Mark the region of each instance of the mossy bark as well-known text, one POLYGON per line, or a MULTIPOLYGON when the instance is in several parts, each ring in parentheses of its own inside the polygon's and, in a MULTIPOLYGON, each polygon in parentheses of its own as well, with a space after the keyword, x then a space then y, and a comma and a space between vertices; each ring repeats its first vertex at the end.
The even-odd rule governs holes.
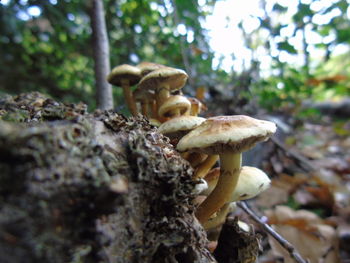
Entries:
POLYGON ((100 111, 89 115, 84 104, 69 105, 56 102, 37 93, 31 93, 14 97, 8 96, 0 100, 0 262, 65 262, 182 262, 216 262, 205 247, 207 242, 205 233, 194 216, 194 208, 191 202, 193 196, 192 191, 195 183, 191 179, 193 170, 170 145, 167 138, 162 136, 146 120, 141 117, 127 119, 111 111, 100 111))

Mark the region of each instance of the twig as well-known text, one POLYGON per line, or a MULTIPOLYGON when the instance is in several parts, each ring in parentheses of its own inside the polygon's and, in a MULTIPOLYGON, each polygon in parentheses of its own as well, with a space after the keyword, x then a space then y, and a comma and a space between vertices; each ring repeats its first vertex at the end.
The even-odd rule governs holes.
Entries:
POLYGON ((260 225, 261 225, 263 229, 275 239, 281 246, 287 250, 289 254, 296 262, 301 263, 308 263, 308 261, 302 258, 302 257, 293 245, 290 243, 279 234, 270 226, 266 223, 265 223, 256 215, 254 211, 249 208, 246 202, 242 201, 238 202, 237 201, 237 205, 243 210, 256 222, 260 225))

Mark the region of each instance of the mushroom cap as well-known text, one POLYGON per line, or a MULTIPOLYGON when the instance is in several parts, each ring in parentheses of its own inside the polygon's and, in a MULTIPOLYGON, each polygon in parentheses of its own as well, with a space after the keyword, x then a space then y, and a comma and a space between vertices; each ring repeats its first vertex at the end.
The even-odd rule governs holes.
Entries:
POLYGON ((158 111, 159 116, 162 117, 172 117, 172 112, 176 109, 180 110, 180 115, 182 115, 189 111, 191 107, 191 103, 190 102, 186 97, 179 95, 173 95, 175 96, 170 96, 160 107, 158 111))
POLYGON ((267 140, 276 130, 276 125, 272 122, 257 119, 243 115, 234 115, 232 116, 221 116, 213 117, 208 119, 181 139, 177 146, 177 150, 181 152, 187 151, 194 152, 201 152, 209 155, 213 154, 238 153, 248 150, 253 147, 256 143, 267 140))
MULTIPOLYGON (((230 200, 231 202, 250 199, 255 197, 264 191, 269 187, 271 182, 269 178, 266 173, 259 169, 254 167, 247 166, 243 166, 240 172, 238 182, 236 187, 231 195, 230 200)), ((219 178, 220 174, 220 168, 214 168, 203 178, 207 181, 208 185, 208 189, 200 194, 209 195, 215 187, 219 178)))
POLYGON ((164 67, 167 67, 163 65, 144 61, 146 62, 142 62, 135 66, 140 69, 141 73, 142 78, 143 77, 153 71, 164 67))
POLYGON ((155 90, 160 90, 162 87, 163 89, 162 85, 166 85, 169 87, 169 91, 172 91, 180 89, 184 86, 187 80, 188 76, 185 71, 179 69, 167 67, 163 67, 153 71, 146 75, 140 80, 139 87, 155 90))
POLYGON ((155 95, 154 91, 150 90, 147 90, 138 88, 133 92, 133 96, 136 101, 146 101, 150 100, 155 99, 155 95))
POLYGON ((136 84, 140 81, 141 77, 141 73, 140 69, 134 66, 129 65, 125 64, 123 64, 113 68, 111 72, 107 77, 107 81, 111 84, 118 86, 121 86, 123 78, 129 80, 129 85, 132 86, 136 84))
POLYGON ((181 117, 176 117, 165 122, 159 126, 158 131, 161 133, 166 135, 169 134, 181 131, 189 131, 197 127, 206 120, 205 119, 205 118, 193 116, 179 116, 181 117))

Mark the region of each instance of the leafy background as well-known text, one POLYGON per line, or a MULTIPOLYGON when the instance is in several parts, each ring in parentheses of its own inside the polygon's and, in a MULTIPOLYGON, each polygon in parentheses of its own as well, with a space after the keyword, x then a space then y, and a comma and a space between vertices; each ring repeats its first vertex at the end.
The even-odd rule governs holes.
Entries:
MULTIPOLYGON (((339 99, 349 95, 349 87, 350 61, 348 53, 333 55, 335 48, 340 45, 349 47, 350 39, 349 4, 347 0, 329 1, 329 5, 315 12, 311 5, 318 0, 300 1, 295 12, 287 23, 282 18, 289 9, 276 1, 271 11, 266 9, 266 1, 262 0, 260 8, 265 11, 259 16, 260 26, 251 32, 246 32, 243 21, 240 26, 246 47, 251 51, 252 57, 248 68, 244 68, 241 72, 227 71, 213 65, 214 52, 209 45, 209 36, 203 22, 212 13, 216 0, 201 1, 189 0, 161 0, 157 1, 135 0, 126 1, 104 0, 107 26, 109 36, 111 65, 115 66, 123 63, 136 64, 141 61, 150 61, 185 69, 191 77, 185 92, 194 96, 196 88, 204 85, 212 94, 219 93, 230 97, 235 104, 241 99, 255 99, 262 106, 270 110, 277 110, 284 107, 297 109, 304 99, 312 100, 339 99), (280 33, 282 29, 291 24, 295 27, 292 35, 303 34, 303 50, 297 50, 291 41, 280 33), (258 48, 264 48, 271 58, 269 74, 261 74, 260 58, 255 53, 258 48), (282 52, 295 56, 303 56, 303 65, 295 65, 281 59, 282 52), (333 15, 328 24, 316 23, 315 15, 333 15), (307 28, 320 37, 316 43, 307 41, 307 28), (309 51, 311 46, 324 51, 322 57, 314 57, 309 51), (179 34, 177 29, 179 25, 185 28, 185 33, 179 34), (188 41, 188 35, 193 36, 193 41, 188 41)), ((71 102, 83 101, 88 104, 91 110, 95 108, 95 98, 90 20, 89 13, 91 8, 89 1, 69 0, 10 0, 0 4, 0 17, 2 26, 0 28, 0 93, 16 94, 35 90, 40 91, 62 101, 71 102), (29 11, 33 7, 40 8, 41 12, 38 16, 32 16, 29 11)), ((115 87, 113 91, 117 106, 122 109, 121 91, 115 87)))

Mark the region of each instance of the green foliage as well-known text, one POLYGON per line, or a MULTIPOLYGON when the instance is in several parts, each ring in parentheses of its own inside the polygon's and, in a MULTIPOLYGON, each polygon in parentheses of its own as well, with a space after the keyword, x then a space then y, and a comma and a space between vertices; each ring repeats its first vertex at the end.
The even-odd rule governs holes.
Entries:
MULTIPOLYGON (((276 110, 286 107, 298 108, 304 99, 314 100, 337 99, 349 95, 350 58, 348 54, 336 55, 332 53, 340 44, 349 48, 350 38, 349 4, 347 0, 330 1, 324 8, 316 11, 313 5, 315 1, 309 3, 299 2, 294 14, 283 4, 276 3, 263 15, 259 15, 260 26, 249 34, 244 34, 246 44, 253 54, 250 68, 246 68, 241 72, 227 72, 221 69, 213 70, 213 50, 209 48, 207 32, 202 23, 211 12, 216 0, 207 0, 203 9, 196 0, 131 0, 126 1, 104 0, 106 20, 110 44, 111 67, 124 63, 136 64, 142 61, 150 61, 184 69, 190 74, 191 81, 185 90, 187 94, 193 94, 196 86, 225 86, 236 102, 241 97, 247 98, 258 97, 261 105, 271 110, 276 110), (270 72, 261 77, 259 55, 256 50, 263 48, 270 56, 272 61, 270 72), (308 31, 321 36, 319 42, 304 40, 302 49, 291 40, 292 37, 307 35, 308 31), (285 59, 281 61, 281 54, 303 57, 303 64, 293 64, 285 59), (328 23, 318 23, 316 18, 321 15, 330 17, 328 23), (288 37, 282 34, 290 26, 294 27, 292 35, 288 37), (309 50, 317 50, 324 52, 323 57, 317 57, 309 50), (289 15, 291 20, 279 19, 289 15)), ((90 1, 68 0, 64 1, 48 0, 38 0, 26 1, 10 0, 5 4, 0 4, 0 21, 4 26, 0 27, 0 64, 0 93, 16 94, 23 92, 36 90, 61 100, 69 102, 84 101, 91 109, 95 107, 95 84, 93 68, 90 17, 90 1), (39 16, 30 16, 29 11, 33 6, 40 10, 39 16)), ((125 111, 120 89, 113 89, 113 94, 119 111, 125 111)), ((239 23, 239 28, 244 31, 243 23, 239 23)))

